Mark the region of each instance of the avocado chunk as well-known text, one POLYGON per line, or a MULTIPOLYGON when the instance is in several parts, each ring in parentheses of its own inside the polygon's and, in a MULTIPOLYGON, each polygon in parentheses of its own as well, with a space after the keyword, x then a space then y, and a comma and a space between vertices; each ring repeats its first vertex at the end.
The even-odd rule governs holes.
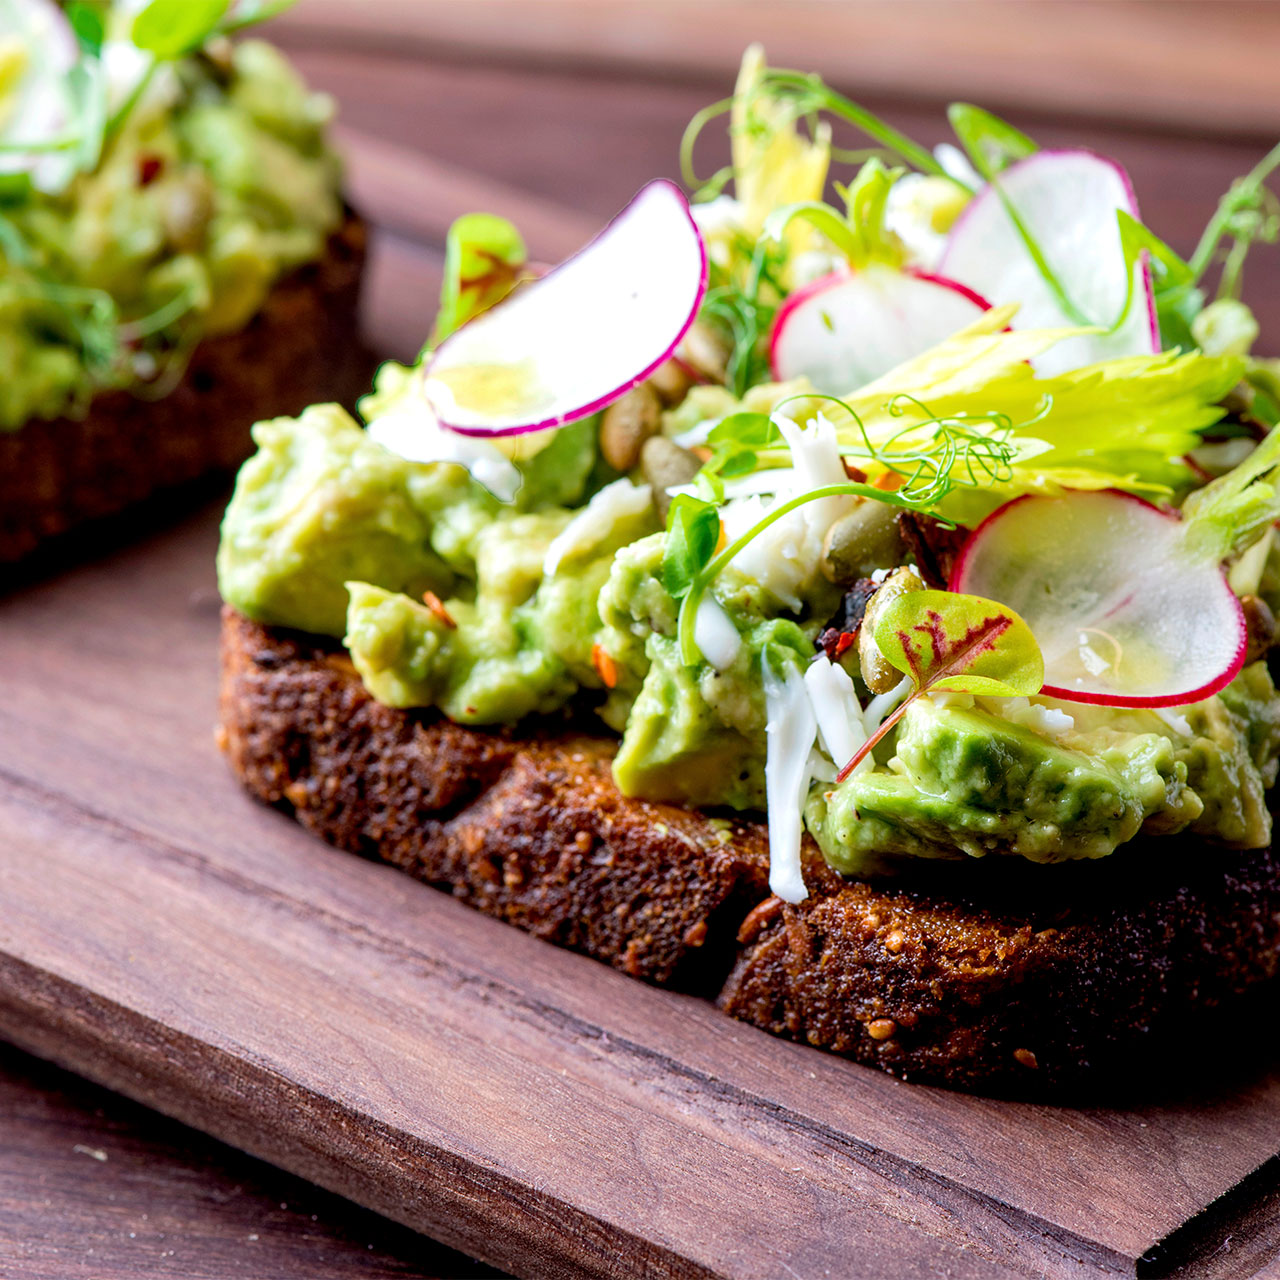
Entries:
POLYGON ((619 694, 639 687, 629 706, 619 695, 607 710, 606 719, 625 731, 614 765, 614 777, 624 794, 677 802, 761 810, 765 805, 766 714, 761 674, 766 651, 777 661, 803 663, 813 655, 812 637, 788 618, 767 617, 762 593, 747 590, 735 575, 727 573, 715 596, 742 641, 732 664, 720 671, 704 660, 690 666, 683 663, 675 636, 679 607, 661 582, 663 535, 656 535, 620 550, 601 596, 602 643, 621 673, 619 694))
POLYGON ((867 874, 896 856, 959 858, 1011 853, 1042 863, 1104 856, 1137 834, 1147 820, 1157 815, 1167 827, 1179 828, 1201 816, 1203 803, 1187 785, 1188 768, 1169 739, 1155 732, 1125 735, 1095 753, 1069 748, 982 709, 940 705, 923 697, 912 705, 899 726, 896 752, 886 769, 858 774, 834 788, 814 787, 807 806, 806 820, 829 863, 844 874, 867 874))
POLYGON ((420 597, 427 589, 441 596, 450 594, 456 576, 430 546, 432 504, 424 499, 423 486, 449 490, 461 501, 466 481, 450 475, 456 468, 435 468, 447 474, 431 478, 426 467, 405 462, 373 442, 345 411, 334 404, 309 407, 298 419, 281 418, 257 424, 252 431, 259 450, 242 468, 224 520, 218 559, 219 584, 224 599, 253 620, 339 637, 346 630, 347 582, 354 579, 420 597))

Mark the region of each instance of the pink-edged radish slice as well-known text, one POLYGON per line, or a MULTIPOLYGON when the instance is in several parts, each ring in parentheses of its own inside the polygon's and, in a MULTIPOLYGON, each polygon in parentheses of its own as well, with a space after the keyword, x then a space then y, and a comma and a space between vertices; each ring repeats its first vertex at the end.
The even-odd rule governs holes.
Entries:
POLYGON ((778 312, 771 335, 770 356, 774 376, 782 382, 806 375, 819 391, 846 395, 947 339, 990 307, 984 298, 967 287, 943 277, 873 265, 859 271, 840 271, 823 277, 792 294, 778 312))
MULTIPOLYGON (((1109 327, 1122 314, 1129 286, 1116 211, 1139 217, 1137 202, 1126 171, 1113 161, 1084 150, 1050 150, 1038 152, 1010 166, 998 179, 999 187, 987 185, 973 198, 952 229, 938 270, 978 291, 994 305, 1019 303, 1014 328, 1055 328, 1089 323, 1109 327), (1074 315, 1044 277, 1000 197, 1003 191, 1076 310, 1074 315)), ((1161 351, 1149 266, 1144 254, 1133 266, 1133 298, 1122 325, 1115 332, 1064 339, 1034 361, 1037 371, 1051 376, 1106 359, 1161 351)))
POLYGON ((668 180, 650 182, 597 237, 570 259, 451 334, 431 356, 425 368, 424 389, 442 424, 461 434, 490 436, 515 435, 559 426, 599 411, 646 378, 673 353, 695 319, 706 291, 708 269, 705 248, 683 193, 668 180))
POLYGON ((1245 617, 1219 563, 1189 551, 1180 517, 1119 491, 1071 491, 1055 497, 1027 495, 1007 503, 978 526, 962 550, 950 584, 952 590, 987 597, 1009 606, 1024 617, 1040 645, 1045 663, 1044 693, 1074 701, 1132 707, 1180 706, 1202 700, 1228 684, 1243 666, 1246 648, 1245 617))

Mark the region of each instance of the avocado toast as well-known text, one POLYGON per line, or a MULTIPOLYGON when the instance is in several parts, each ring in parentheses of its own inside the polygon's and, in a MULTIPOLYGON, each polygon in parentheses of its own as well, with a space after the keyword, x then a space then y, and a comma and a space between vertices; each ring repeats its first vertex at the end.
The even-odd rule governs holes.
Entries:
POLYGON ((909 1076, 968 1088, 1053 1090, 1105 1077, 1140 1047, 1197 1027, 1276 977, 1280 916, 1267 797, 1280 755, 1280 704, 1265 661, 1275 636, 1278 404, 1272 366, 1249 355, 1251 316, 1233 296, 1250 201, 1264 206, 1267 163, 1231 192, 1198 253, 1184 262, 1143 224, 1122 170, 1090 152, 1050 152, 975 107, 952 111, 962 151, 926 152, 810 76, 768 69, 751 50, 730 108, 734 163, 689 205, 671 183, 651 183, 579 256, 538 278, 513 226, 473 214, 452 229, 440 319, 417 366, 385 365, 358 421, 332 405, 259 425, 225 522, 218 566, 224 600, 222 742, 243 783, 343 849, 384 859, 496 916, 649 980, 712 994, 734 1016, 909 1076), (857 122, 901 163, 869 160, 824 204, 831 139, 823 115, 857 122), (1218 300, 1202 289, 1222 243, 1234 241, 1218 300))
POLYGON ((228 39, 259 15, 240 6, 208 6, 207 22, 182 21, 183 5, 110 3, 57 6, 49 0, 6 0, 0 7, 0 360, 0 562, 17 561, 45 540, 90 519, 114 513, 156 492, 238 464, 249 450, 248 426, 255 418, 296 411, 317 395, 351 402, 370 368, 356 337, 356 309, 364 245, 364 227, 342 204, 337 163, 324 138, 332 104, 307 90, 282 56, 261 41, 228 39))

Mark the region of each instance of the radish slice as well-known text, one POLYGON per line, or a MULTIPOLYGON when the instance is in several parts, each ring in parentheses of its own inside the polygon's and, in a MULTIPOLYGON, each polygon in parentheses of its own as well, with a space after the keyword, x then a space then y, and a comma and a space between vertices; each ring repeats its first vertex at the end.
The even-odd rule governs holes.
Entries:
MULTIPOLYGON (((994 304, 1019 303, 1014 328, 1051 328, 1079 325, 1081 315, 1090 323, 1109 327, 1124 308, 1128 286, 1116 212, 1121 209, 1138 219, 1137 203, 1127 173, 1113 161, 1084 150, 1040 151, 1012 165, 998 178, 999 186, 985 186, 965 209, 952 230, 938 270, 980 292, 994 304), (1044 279, 999 195, 1004 192, 1079 314, 1072 315, 1044 279)), ((1161 349, 1149 268, 1145 254, 1134 267, 1133 300, 1123 323, 1116 332, 1064 339, 1035 361, 1037 371, 1050 376, 1103 360, 1130 355, 1158 353, 1161 349)))
POLYGON ((554 270, 456 331, 429 357, 423 387, 442 423, 461 434, 490 436, 518 434, 560 426, 600 410, 647 377, 672 354, 692 324, 706 292, 708 267, 705 248, 683 193, 668 180, 650 182, 592 242, 554 270))
POLYGON ((942 277, 872 265, 859 272, 841 271, 827 275, 791 295, 777 314, 772 333, 770 355, 774 376, 782 382, 806 375, 819 391, 846 395, 952 336, 990 307, 986 300, 962 284, 942 277))
POLYGON ((961 552, 950 589, 996 600, 1016 610, 1028 623, 1041 647, 1045 663, 1045 693, 1072 701, 1134 707, 1181 706, 1207 698, 1231 681, 1243 666, 1246 648, 1245 615, 1219 564, 1189 553, 1179 517, 1118 491, 1069 492, 1057 497, 1023 496, 1001 507, 976 529, 961 552))
MULTIPOLYGON (((14 49, 20 48, 27 63, 8 92, 0 95, 0 138, 7 147, 44 144, 59 138, 70 126, 73 112, 66 78, 78 59, 78 43, 67 16, 54 0, 0 0, 0 49, 14 41, 14 49)), ((74 167, 65 154, 54 152, 0 151, 0 172, 30 172, 37 186, 52 191, 68 182, 74 167)))

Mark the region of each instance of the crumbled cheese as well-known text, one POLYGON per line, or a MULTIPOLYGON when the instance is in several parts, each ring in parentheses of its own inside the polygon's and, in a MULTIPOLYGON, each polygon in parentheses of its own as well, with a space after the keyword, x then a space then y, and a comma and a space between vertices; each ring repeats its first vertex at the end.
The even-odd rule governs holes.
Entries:
POLYGON ((803 824, 802 811, 811 779, 809 763, 818 728, 803 677, 792 667, 780 679, 766 663, 763 682, 767 715, 766 736, 767 748, 765 769, 771 891, 785 902, 797 903, 807 898, 800 857, 803 824))
MULTIPOLYGON (((840 495, 807 503, 772 524, 734 557, 733 566, 765 587, 789 609, 800 610, 802 591, 818 572, 823 540, 829 527, 852 507, 854 499, 840 495)), ((766 505, 753 495, 728 502, 721 512, 727 537, 732 541, 775 508, 815 489, 848 482, 834 426, 819 412, 804 429, 781 412, 771 416, 789 446, 793 463, 772 503, 766 505)))
POLYGON ((732 196, 722 194, 710 200, 690 205, 690 212, 697 227, 704 237, 713 236, 733 231, 742 225, 743 215, 743 208, 740 202, 732 196))
POLYGON ((986 185, 983 179, 964 152, 953 144, 944 142, 934 147, 934 157, 945 173, 961 182, 975 191, 986 185))
POLYGON ((984 709, 1013 723, 1021 725, 1043 736, 1053 738, 1073 730, 1076 724, 1073 716, 1059 708, 1032 701, 1028 697, 982 698, 979 703, 984 709))
POLYGON ((549 545, 542 569, 546 577, 553 577, 563 561, 591 550, 607 539, 620 521, 642 514, 652 503, 652 489, 648 484, 637 485, 624 478, 607 485, 592 496, 586 507, 579 511, 549 545))
POLYGON ((1081 662, 1089 674, 1096 677, 1109 669, 1111 664, 1096 651, 1091 645, 1087 634, 1079 634, 1078 651, 1081 662))
POLYGON ((707 593, 701 597, 695 617, 694 634, 695 644, 709 663, 717 670, 722 672, 731 667, 741 651, 742 643, 738 630, 713 594, 707 593))
MULTIPOLYGON (((818 739, 823 749, 838 768, 846 764, 867 739, 862 709, 858 701, 852 679, 842 666, 820 655, 805 670, 804 680, 817 726, 818 739)), ((858 772, 871 767, 872 762, 868 756, 858 766, 858 772)))
POLYGON ((480 484, 502 502, 511 502, 520 488, 521 474, 512 461, 490 441, 457 433, 442 427, 424 398, 406 398, 368 424, 367 433, 369 438, 406 460, 421 463, 449 463, 462 466, 480 484))
POLYGON ((1032 703, 1029 707, 1029 718, 1039 731, 1052 735, 1064 733, 1074 729, 1075 725, 1074 717, 1058 708, 1048 707, 1032 703))
POLYGON ((704 445, 710 433, 724 419, 720 418, 709 418, 703 420, 687 430, 673 437, 673 442, 682 448, 688 449, 704 445))
POLYGON ((1189 738, 1194 737, 1194 731, 1189 721, 1177 709, 1161 707, 1162 708, 1151 708, 1153 714, 1177 734, 1189 738))

